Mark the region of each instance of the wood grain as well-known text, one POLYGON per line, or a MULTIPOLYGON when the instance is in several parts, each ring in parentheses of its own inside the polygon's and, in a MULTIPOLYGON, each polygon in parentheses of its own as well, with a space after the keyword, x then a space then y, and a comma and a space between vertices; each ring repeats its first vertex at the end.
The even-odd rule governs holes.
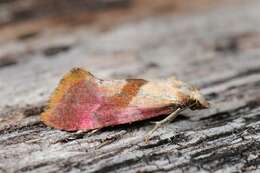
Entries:
MULTIPOLYGON (((152 11, 134 12, 146 8, 145 3, 127 2, 127 6, 121 4, 116 7, 105 7, 106 15, 110 15, 105 20, 94 18, 91 23, 80 20, 79 24, 74 26, 63 20, 63 25, 58 25, 48 21, 54 18, 41 12, 36 19, 30 18, 2 20, 4 14, 12 15, 12 11, 0 13, 0 90, 0 172, 101 172, 244 172, 259 172, 260 156, 260 22, 260 2, 256 0, 246 1, 234 1, 222 0, 212 4, 205 0, 198 0, 196 5, 176 3, 168 8, 163 5, 153 5, 152 11), (153 127, 149 120, 120 126, 105 128, 94 134, 86 133, 70 133, 47 127, 39 121, 39 115, 42 111, 50 94, 64 73, 74 66, 80 66, 89 70, 101 78, 109 79, 130 77, 141 78, 162 78, 174 75, 179 79, 198 86, 211 103, 211 109, 200 111, 186 111, 175 121, 156 131, 147 145, 143 140, 144 135, 153 127), (110 17, 113 22, 109 24, 110 17)), ((6 1, 0 4, 0 9, 17 9, 23 1, 17 0, 17 7, 11 7, 13 1, 6 1)), ((95 9, 90 13, 102 15, 104 9, 95 9)), ((75 4, 72 8, 77 9, 79 5, 75 4)), ((67 15, 64 11, 61 16, 67 15)))

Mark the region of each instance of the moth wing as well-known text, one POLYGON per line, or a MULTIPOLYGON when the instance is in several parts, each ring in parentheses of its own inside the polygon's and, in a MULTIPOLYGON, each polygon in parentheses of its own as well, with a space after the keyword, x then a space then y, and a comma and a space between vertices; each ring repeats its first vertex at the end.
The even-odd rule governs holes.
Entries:
MULTIPOLYGON (((113 105, 108 105, 102 105, 102 107, 96 111, 94 116, 91 116, 91 121, 93 122, 93 126, 96 128, 104 127, 114 125, 129 123, 137 121, 142 120, 148 119, 159 115, 166 114, 173 112, 173 107, 170 105, 164 105, 156 107, 148 107, 132 106, 120 107, 113 105)), ((87 127, 88 122, 86 122, 86 125, 83 125, 83 128, 87 127)))
POLYGON ((41 120, 46 124, 52 127, 67 130, 78 130, 80 123, 80 115, 84 115, 84 111, 93 109, 98 106, 98 102, 95 93, 97 79, 90 73, 80 68, 73 68, 69 73, 65 74, 59 83, 58 86, 51 95, 49 99, 47 107, 41 115, 41 120), (80 105, 84 105, 84 103, 89 103, 84 108, 80 105))
POLYGON ((90 73, 79 68, 71 70, 68 74, 66 74, 63 78, 51 96, 46 110, 41 116, 41 120, 46 124, 52 127, 63 129, 68 131, 81 130, 101 128, 107 126, 128 123, 153 117, 158 115, 170 113, 172 110, 172 106, 168 104, 168 102, 163 103, 161 102, 155 102, 150 98, 142 97, 138 100, 144 104, 136 103, 131 105, 132 98, 137 98, 139 88, 146 83, 146 81, 138 79, 127 80, 124 86, 122 87, 122 82, 117 83, 115 87, 123 88, 119 90, 122 91, 112 96, 106 91, 112 91, 104 89, 109 85, 101 87, 100 86, 101 81, 97 79, 90 73))
POLYGON ((101 125, 104 126, 112 125, 121 124, 142 120, 157 116, 163 114, 167 114, 173 111, 172 101, 166 99, 156 98, 152 96, 143 95, 140 91, 148 82, 142 79, 128 79, 121 88, 120 92, 111 97, 106 97, 104 102, 100 108, 97 112, 98 116, 95 117, 103 117, 98 121, 101 121, 101 125))

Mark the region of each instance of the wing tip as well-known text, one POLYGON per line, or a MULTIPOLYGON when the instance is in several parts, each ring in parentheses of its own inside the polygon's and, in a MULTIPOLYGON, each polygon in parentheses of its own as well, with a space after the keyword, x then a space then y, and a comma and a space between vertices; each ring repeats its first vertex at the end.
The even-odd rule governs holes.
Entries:
POLYGON ((68 73, 63 76, 55 90, 54 90, 49 98, 48 103, 45 110, 41 115, 41 121, 49 125, 49 123, 50 123, 48 119, 49 119, 51 109, 58 103, 59 103, 64 94, 69 88, 78 82, 83 80, 87 80, 94 77, 91 73, 87 71, 82 68, 78 67, 73 67, 68 73))
POLYGON ((48 106, 50 106, 54 105, 59 102, 59 101, 66 91, 66 90, 72 86, 76 83, 80 81, 88 79, 86 78, 89 77, 93 77, 93 75, 89 72, 83 69, 78 67, 74 67, 66 74, 63 77, 60 81, 57 87, 51 95, 49 101, 48 106))

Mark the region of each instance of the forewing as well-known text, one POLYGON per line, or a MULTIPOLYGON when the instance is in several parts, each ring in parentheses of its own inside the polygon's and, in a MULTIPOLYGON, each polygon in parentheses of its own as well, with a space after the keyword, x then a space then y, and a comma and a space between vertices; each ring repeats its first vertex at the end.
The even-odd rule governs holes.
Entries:
POLYGON ((153 102, 148 98, 144 98, 140 101, 145 104, 131 104, 133 98, 137 97, 140 86, 141 87, 148 82, 140 79, 133 79, 118 83, 117 86, 109 85, 105 81, 103 85, 102 82, 94 77, 89 73, 80 69, 72 71, 64 77, 51 97, 49 102, 48 109, 42 114, 41 118, 43 122, 50 126, 68 131, 92 129, 100 128, 112 125, 122 124, 145 119, 160 115, 169 113, 173 111, 172 105, 161 103, 163 104, 148 104, 148 101, 153 102), (108 86, 118 87, 120 88, 119 92, 111 96, 107 91, 111 91, 111 88, 105 88, 108 86), (120 83, 124 83, 124 85, 120 85, 120 83), (147 102, 147 105, 144 103, 147 102))

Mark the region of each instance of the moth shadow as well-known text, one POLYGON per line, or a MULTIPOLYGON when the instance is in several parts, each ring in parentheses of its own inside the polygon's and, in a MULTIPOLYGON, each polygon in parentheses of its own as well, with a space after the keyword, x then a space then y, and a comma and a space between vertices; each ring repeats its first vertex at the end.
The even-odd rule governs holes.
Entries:
MULTIPOLYGON (((160 116, 159 116, 144 120, 142 120, 130 123, 117 125, 113 126, 111 126, 105 127, 99 130, 103 132, 108 131, 113 131, 130 130, 128 129, 132 130, 141 128, 145 126, 153 125, 152 122, 155 122, 160 121, 167 117, 169 115, 162 115, 160 116)), ((172 123, 180 121, 184 121, 185 120, 190 119, 190 118, 184 115, 181 114, 177 116, 175 120, 170 123, 172 123)))

